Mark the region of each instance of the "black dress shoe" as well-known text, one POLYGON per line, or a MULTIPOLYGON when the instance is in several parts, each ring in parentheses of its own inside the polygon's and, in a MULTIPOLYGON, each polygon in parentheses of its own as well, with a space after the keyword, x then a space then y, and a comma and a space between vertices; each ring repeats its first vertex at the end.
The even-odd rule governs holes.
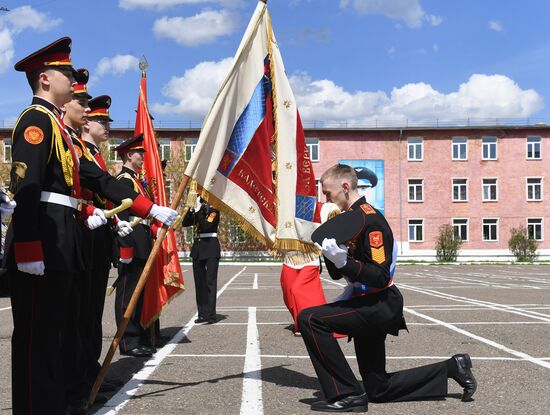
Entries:
POLYGON ((477 382, 473 375, 471 370, 472 366, 471 357, 467 354, 458 354, 453 356, 453 358, 456 362, 457 366, 457 375, 455 379, 463 389, 463 393, 462 400, 464 402, 470 401, 477 388, 477 382))
POLYGON ((362 412, 368 412, 368 398, 366 393, 359 395, 352 395, 342 398, 337 398, 336 400, 326 401, 320 401, 316 402, 311 405, 311 410, 315 411, 324 412, 353 412, 357 413, 362 412))
POLYGON ((108 392, 112 392, 116 390, 116 386, 112 383, 111 384, 108 380, 104 380, 99 389, 99 392, 102 393, 108 392))
POLYGON ((120 387, 124 385, 124 383, 121 379, 117 378, 109 377, 105 377, 104 382, 108 382, 108 383, 112 384, 117 387, 120 387))
POLYGON ((199 324, 207 324, 209 320, 205 318, 201 317, 200 317, 196 319, 195 318, 194 323, 198 325, 199 324))
POLYGON ((145 347, 138 347, 133 349, 125 351, 126 352, 121 352, 121 354, 135 357, 152 357, 152 351, 144 348, 145 347))
POLYGON ((69 415, 84 415, 88 413, 88 404, 87 400, 84 399, 69 403, 67 406, 66 414, 69 415))

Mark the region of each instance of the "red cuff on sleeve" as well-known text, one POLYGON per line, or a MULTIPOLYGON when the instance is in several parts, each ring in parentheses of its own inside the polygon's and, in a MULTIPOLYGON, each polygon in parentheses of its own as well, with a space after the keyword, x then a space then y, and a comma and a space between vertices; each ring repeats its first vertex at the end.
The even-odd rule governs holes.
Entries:
POLYGON ((88 217, 92 216, 95 209, 95 206, 87 204, 83 204, 83 206, 81 212, 80 211, 80 216, 82 220, 86 220, 88 217))
POLYGON ((131 206, 130 210, 133 214, 142 218, 146 218, 154 203, 142 195, 138 195, 134 201, 132 206, 131 206))
POLYGON ((43 256, 42 245, 41 241, 32 241, 30 242, 15 242, 14 246, 15 252, 15 258, 17 263, 39 261, 43 261, 43 256))
POLYGON ((121 247, 120 250, 120 258, 123 259, 133 259, 134 252, 134 248, 132 247, 121 247))

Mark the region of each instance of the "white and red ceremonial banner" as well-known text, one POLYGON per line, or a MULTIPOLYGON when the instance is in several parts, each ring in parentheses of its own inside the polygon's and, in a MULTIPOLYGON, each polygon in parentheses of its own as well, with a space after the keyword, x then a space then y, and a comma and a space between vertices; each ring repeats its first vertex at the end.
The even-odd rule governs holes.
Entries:
POLYGON ((319 210, 313 169, 307 150, 304 134, 294 96, 289 84, 280 52, 271 25, 270 17, 265 2, 259 1, 234 59, 233 65, 226 79, 222 85, 204 122, 196 148, 184 174, 194 179, 205 190, 203 194, 210 202, 237 219, 243 227, 265 243, 268 248, 282 252, 290 250, 316 252, 310 237, 319 224, 319 210))
MULTIPOLYGON (((173 229, 169 229, 163 241, 144 289, 140 322, 143 327, 148 327, 158 318, 164 308, 172 298, 182 292, 184 285, 183 277, 179 259, 177 246, 173 229)), ((144 162, 142 173, 146 182, 146 190, 155 204, 167 207, 164 174, 159 154, 159 148, 151 117, 148 109, 146 76, 142 73, 138 103, 134 136, 144 135, 143 145, 145 149, 144 162)))

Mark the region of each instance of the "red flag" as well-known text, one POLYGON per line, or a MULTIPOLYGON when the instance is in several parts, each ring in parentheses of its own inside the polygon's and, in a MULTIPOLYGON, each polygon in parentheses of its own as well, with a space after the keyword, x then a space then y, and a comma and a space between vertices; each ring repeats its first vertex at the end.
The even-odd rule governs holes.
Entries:
MULTIPOLYGON (((173 230, 169 230, 163 242, 148 279, 143 292, 143 304, 140 323, 144 327, 148 327, 158 318, 164 308, 172 298, 182 292, 184 288, 184 283, 178 255, 178 251, 173 230)), ((134 136, 143 134, 144 138, 143 144, 146 151, 142 174, 146 180, 148 193, 157 205, 167 206, 164 176, 158 149, 158 144, 149 112, 147 102, 146 77, 144 72, 141 79, 134 136)))

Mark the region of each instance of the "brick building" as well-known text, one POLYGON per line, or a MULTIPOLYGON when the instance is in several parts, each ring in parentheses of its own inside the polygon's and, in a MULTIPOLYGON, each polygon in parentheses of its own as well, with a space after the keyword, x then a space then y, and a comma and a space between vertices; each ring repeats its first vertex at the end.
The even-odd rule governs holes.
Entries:
MULTIPOLYGON (((306 128, 307 142, 317 178, 329 167, 336 163, 345 161, 356 167, 364 167, 376 175, 375 186, 367 190, 367 199, 383 211, 391 226, 400 248, 400 256, 412 259, 433 259, 435 255, 435 243, 441 224, 451 224, 456 234, 464 240, 459 259, 512 259, 507 245, 511 228, 525 225, 533 238, 539 241, 540 259, 550 259, 550 229, 544 224, 550 219, 550 204, 546 203, 548 191, 545 187, 545 177, 550 168, 550 126, 543 125, 404 128, 306 128)), ((183 172, 183 164, 192 154, 200 132, 199 128, 157 128, 161 157, 170 160, 167 170, 169 191, 174 192, 183 172)), ((1 177, 6 180, 10 155, 10 128, 0 129, 0 136, 3 140, 1 177)), ((133 131, 129 128, 113 128, 110 147, 131 136, 133 131)), ((110 166, 115 172, 119 169, 115 152, 109 151, 110 166)), ((319 192, 319 201, 324 199, 319 192)))

